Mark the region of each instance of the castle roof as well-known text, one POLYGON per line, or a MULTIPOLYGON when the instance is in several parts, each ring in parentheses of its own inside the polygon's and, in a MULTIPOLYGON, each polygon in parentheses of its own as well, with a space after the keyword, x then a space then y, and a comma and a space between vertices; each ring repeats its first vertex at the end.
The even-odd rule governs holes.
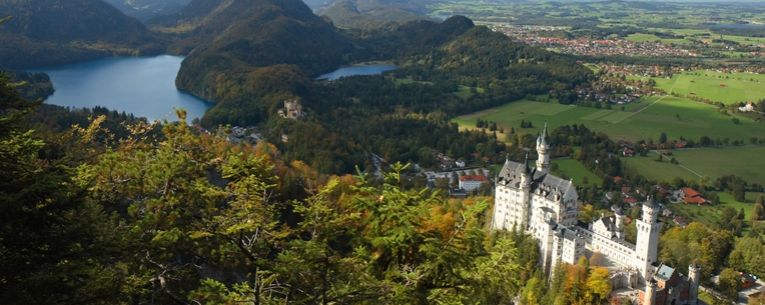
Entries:
POLYGON ((646 199, 646 201, 644 203, 645 206, 652 208, 657 208, 658 206, 658 205, 653 197, 654 196, 648 196, 646 199))
POLYGON ((520 188, 521 178, 526 173, 531 180, 531 191, 535 193, 539 190, 543 196, 550 200, 556 200, 556 195, 560 195, 564 201, 572 200, 576 200, 577 196, 576 190, 572 181, 561 178, 544 171, 540 171, 535 169, 527 170, 526 164, 507 160, 498 177, 498 183, 509 186, 513 188, 520 188))
POLYGON ((656 278, 665 281, 669 280, 671 278, 675 271, 675 269, 667 265, 663 264, 658 268, 658 269, 654 275, 656 278))

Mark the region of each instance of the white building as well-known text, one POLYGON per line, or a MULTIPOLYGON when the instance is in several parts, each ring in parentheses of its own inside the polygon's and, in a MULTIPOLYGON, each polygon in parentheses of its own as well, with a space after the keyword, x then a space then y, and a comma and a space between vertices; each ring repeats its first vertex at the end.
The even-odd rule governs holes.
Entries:
POLYGON ((745 106, 742 106, 738 108, 740 112, 750 112, 754 111, 755 108, 753 103, 752 102, 748 102, 745 106))
POLYGON ((459 177, 458 187, 463 190, 467 192, 471 192, 480 188, 482 184, 489 182, 486 176, 480 175, 464 175, 459 177))
POLYGON ((643 206, 643 218, 637 222, 638 233, 637 246, 624 241, 624 216, 620 209, 614 209, 615 215, 601 218, 586 227, 577 224, 578 212, 578 194, 572 181, 563 179, 549 173, 550 155, 550 147, 547 142, 546 125, 536 142, 538 157, 535 168, 530 167, 527 160, 522 163, 507 160, 496 180, 492 228, 496 230, 523 230, 538 239, 540 245, 542 265, 545 271, 549 273, 558 262, 573 264, 584 254, 585 249, 599 253, 629 274, 629 286, 636 287, 652 275, 657 258, 657 249, 661 224, 658 220, 659 208, 650 196, 643 206))

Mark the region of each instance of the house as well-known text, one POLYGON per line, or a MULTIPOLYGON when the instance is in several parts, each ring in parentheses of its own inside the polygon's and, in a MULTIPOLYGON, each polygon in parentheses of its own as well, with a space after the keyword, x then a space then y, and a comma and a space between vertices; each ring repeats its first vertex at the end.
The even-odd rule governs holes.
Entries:
POLYGON ((738 107, 739 111, 742 112, 751 112, 755 110, 755 107, 753 103, 752 102, 748 102, 745 106, 738 107))
POLYGON ((628 196, 632 189, 628 186, 622 186, 621 191, 622 195, 624 196, 628 196))
POLYGON ((622 155, 625 157, 630 157, 634 156, 635 151, 631 149, 628 147, 624 147, 622 151, 622 155))
POLYGON ((488 182, 488 180, 485 176, 481 175, 464 175, 459 177, 459 188, 468 192, 473 191, 477 189, 483 184, 488 182))
POLYGON ((681 216, 678 215, 673 217, 673 222, 678 226, 684 228, 689 224, 688 220, 681 216))
POLYGON ((751 274, 742 272, 740 273, 742 286, 743 289, 747 289, 753 287, 757 284, 757 277, 751 274))
POLYGON ((701 194, 692 188, 687 187, 682 189, 683 201, 687 204, 692 204, 701 205, 709 203, 705 198, 703 198, 701 194))

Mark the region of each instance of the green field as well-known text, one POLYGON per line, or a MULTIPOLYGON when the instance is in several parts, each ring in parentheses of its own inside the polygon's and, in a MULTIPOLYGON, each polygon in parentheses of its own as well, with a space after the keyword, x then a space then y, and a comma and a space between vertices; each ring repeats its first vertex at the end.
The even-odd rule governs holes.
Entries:
POLYGON ((682 96, 697 96, 720 102, 727 104, 750 101, 756 101, 765 98, 765 74, 743 73, 726 73, 708 70, 700 70, 675 74, 671 79, 661 78, 655 78, 658 87, 663 90, 669 93, 673 92, 682 96))
POLYGON ((670 181, 677 177, 687 180, 699 181, 701 177, 708 177, 712 179, 725 175, 734 174, 743 178, 751 183, 765 184, 765 157, 765 146, 746 146, 742 147, 708 148, 673 150, 673 156, 680 164, 672 164, 665 159, 661 162, 657 162, 658 156, 654 151, 644 158, 638 156, 624 159, 627 170, 635 170, 649 179, 661 181, 670 181))
POLYGON ((546 121, 552 129, 562 125, 583 124, 591 129, 605 133, 615 140, 622 139, 632 141, 647 139, 657 140, 662 132, 666 133, 671 140, 681 137, 697 140, 704 135, 714 139, 737 139, 747 142, 752 135, 765 135, 765 124, 756 122, 751 118, 720 113, 715 106, 694 102, 684 98, 670 97, 650 97, 626 106, 624 112, 619 105, 611 110, 577 106, 563 105, 551 102, 547 103, 525 100, 513 102, 497 107, 453 119, 464 128, 475 128, 475 124, 478 119, 494 121, 508 132, 512 126, 516 132, 536 134, 546 121), (526 129, 519 129, 521 120, 532 121, 534 128, 526 129), (740 124, 732 123, 733 116, 739 118, 740 124))
POLYGON ((571 178, 576 185, 594 185, 598 186, 602 185, 602 178, 593 173, 588 169, 579 161, 567 158, 558 159, 552 160, 553 164, 556 164, 557 168, 554 172, 555 174, 565 178, 571 178), (585 179, 588 183, 584 184, 585 179))

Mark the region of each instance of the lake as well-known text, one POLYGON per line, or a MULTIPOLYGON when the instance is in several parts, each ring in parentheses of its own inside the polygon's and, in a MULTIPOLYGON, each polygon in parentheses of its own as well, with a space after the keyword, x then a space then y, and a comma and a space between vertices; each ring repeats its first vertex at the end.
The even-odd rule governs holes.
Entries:
POLYGON ((332 72, 319 76, 316 80, 336 80, 344 77, 360 75, 375 75, 380 74, 384 72, 394 70, 397 68, 395 65, 385 64, 359 64, 350 66, 342 67, 332 72))
POLYGON ((187 119, 200 118, 212 104, 180 91, 175 87, 175 79, 180 68, 183 57, 166 55, 151 57, 116 57, 69 65, 34 70, 34 71, 48 73, 56 92, 44 102, 51 104, 76 108, 91 108, 100 105, 111 110, 122 111, 153 120, 177 120, 174 108, 184 108, 187 112, 187 119))

